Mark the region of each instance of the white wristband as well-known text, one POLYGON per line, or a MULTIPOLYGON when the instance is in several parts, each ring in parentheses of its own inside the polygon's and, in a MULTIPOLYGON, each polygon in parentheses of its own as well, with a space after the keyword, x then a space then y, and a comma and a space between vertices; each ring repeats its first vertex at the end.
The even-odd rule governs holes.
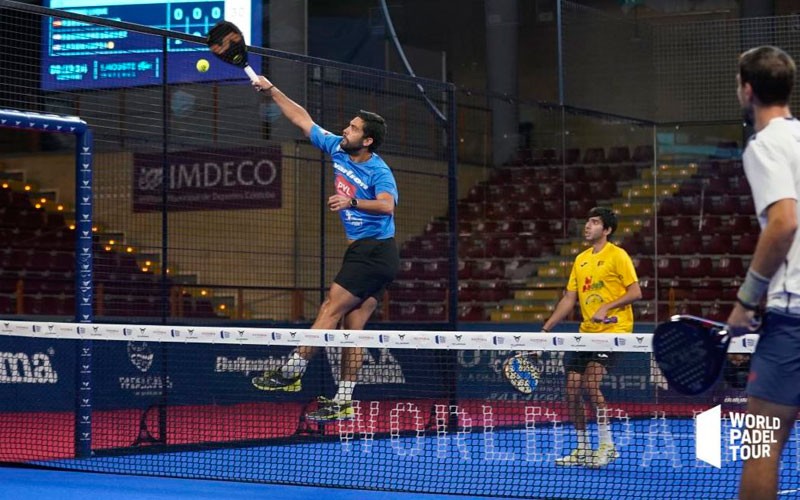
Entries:
POLYGON ((737 293, 737 301, 745 308, 753 310, 757 308, 762 298, 766 292, 771 280, 763 276, 751 268, 749 268, 745 279, 737 293))

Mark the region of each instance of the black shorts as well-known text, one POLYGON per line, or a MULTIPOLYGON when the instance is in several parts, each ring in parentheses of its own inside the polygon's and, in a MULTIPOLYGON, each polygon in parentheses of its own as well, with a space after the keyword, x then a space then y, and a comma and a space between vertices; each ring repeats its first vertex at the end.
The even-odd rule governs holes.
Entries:
POLYGON ((399 270, 399 255, 395 239, 391 238, 381 240, 367 238, 352 242, 344 255, 342 266, 334 281, 354 295, 362 299, 373 297, 379 300, 387 286, 393 281, 399 270))
POLYGON ((565 370, 568 372, 574 372, 582 374, 585 372, 586 368, 590 362, 596 362, 608 369, 614 365, 615 359, 615 353, 610 352, 573 351, 566 353, 564 361, 565 370))

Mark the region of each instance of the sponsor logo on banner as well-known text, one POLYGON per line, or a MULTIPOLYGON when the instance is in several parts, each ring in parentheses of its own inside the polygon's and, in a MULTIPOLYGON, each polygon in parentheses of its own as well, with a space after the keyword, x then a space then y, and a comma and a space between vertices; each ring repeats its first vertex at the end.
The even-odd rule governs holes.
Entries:
POLYGON ((558 346, 560 346, 564 344, 564 338, 562 337, 555 337, 552 339, 553 345, 558 346))
POLYGON ((76 332, 79 334, 85 334, 87 331, 88 330, 84 327, 76 327, 76 332))
POLYGON ((165 383, 167 389, 172 389, 173 385, 169 376, 164 377, 157 375, 147 375, 152 366, 154 358, 154 354, 149 345, 145 342, 129 341, 126 350, 130 363, 143 374, 136 376, 122 376, 118 377, 119 386, 121 390, 131 391, 135 396, 153 396, 160 395, 164 389, 165 383))
POLYGON ((144 373, 148 371, 152 365, 154 354, 146 342, 128 342, 127 347, 127 353, 131 364, 144 373))
POLYGON ((407 334, 399 334, 397 335, 398 339, 396 342, 397 345, 409 345, 410 343, 409 339, 407 338, 407 334))
MULTIPOLYGON (((386 384, 403 384, 407 382, 401 365, 388 348, 368 349, 363 349, 363 364, 358 373, 359 385, 386 384)), ((338 347, 328 347, 326 351, 333 380, 338 383, 341 372, 342 348, 338 347)))
POLYGON ((230 358, 225 356, 216 356, 214 373, 241 373, 247 376, 253 373, 258 373, 268 371, 281 367, 281 360, 273 358, 248 358, 244 356, 238 356, 234 358, 230 358))
POLYGON ((756 343, 756 339, 752 338, 742 338, 742 346, 745 348, 751 348, 755 347, 756 343))
MULTIPOLYGON (((282 160, 280 147, 253 149, 212 149, 170 152, 167 157, 167 209, 172 211, 235 210, 261 208, 282 208, 281 192, 282 160)), ((162 185, 165 181, 162 154, 134 153, 133 184, 133 212, 149 212, 162 210, 162 185)))
POLYGON ((52 347, 43 352, 37 352, 31 355, 21 352, 0 352, 0 383, 13 384, 54 384, 58 382, 58 375, 51 362, 51 356, 55 355, 55 351, 52 347))
POLYGON ((222 330, 220 332, 220 338, 223 339, 227 339, 231 337, 231 333, 230 331, 222 330))
POLYGON ((170 336, 174 338, 176 338, 181 337, 181 330, 177 329, 171 329, 170 332, 170 336))
POLYGON ((334 342, 336 338, 336 334, 326 333, 324 335, 324 341, 327 342, 334 342))
POLYGON ((645 342, 645 337, 638 335, 633 337, 635 342, 632 346, 636 349, 648 349, 649 347, 645 342))
MULTIPOLYGON (((528 338, 528 345, 535 348, 539 347, 544 348, 548 343, 548 339, 544 338, 536 337, 534 338, 528 338)), ((524 343, 519 344, 519 345, 523 346, 527 344, 524 343)), ((514 344, 515 347, 517 344, 514 344)))
POLYGON ((503 345, 505 342, 505 337, 493 336, 493 344, 496 345, 503 345))
POLYGON ((602 338, 595 338, 591 337, 589 341, 592 345, 602 350, 603 349, 609 349, 610 347, 610 342, 608 339, 602 338))
POLYGON ((38 333, 41 332, 41 326, 37 325, 32 325, 32 330, 34 333, 38 333))
POLYGON ((279 332, 271 332, 271 336, 272 340, 281 340, 282 336, 283 335, 279 332))
POLYGON ((378 337, 379 344, 380 343, 389 343, 391 338, 389 335, 385 334, 380 334, 378 337))
POLYGON ((445 336, 441 335, 435 335, 434 340, 436 344, 443 345, 447 344, 447 340, 445 336))
POLYGON ((570 339, 570 347, 586 347, 587 343, 584 343, 584 336, 572 336, 570 339))
POLYGON ((622 337, 615 337, 614 342, 615 345, 618 346, 625 346, 626 344, 626 339, 622 337))

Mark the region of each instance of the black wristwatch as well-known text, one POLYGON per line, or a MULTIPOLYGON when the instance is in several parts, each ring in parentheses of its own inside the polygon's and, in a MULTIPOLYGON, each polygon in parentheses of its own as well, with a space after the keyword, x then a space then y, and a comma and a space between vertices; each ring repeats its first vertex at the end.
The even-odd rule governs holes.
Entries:
POLYGON ((355 198, 351 198, 350 201, 350 207, 355 208, 358 206, 358 200, 355 198))

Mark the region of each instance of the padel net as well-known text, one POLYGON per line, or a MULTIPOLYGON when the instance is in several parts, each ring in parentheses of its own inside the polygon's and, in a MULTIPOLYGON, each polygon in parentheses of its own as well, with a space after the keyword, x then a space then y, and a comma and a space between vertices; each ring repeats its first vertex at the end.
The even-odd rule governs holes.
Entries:
MULTIPOLYGON (((740 412, 745 399, 738 366, 729 362, 716 385, 700 396, 685 396, 670 389, 652 359, 651 334, 603 334, 445 331, 363 331, 5 321, 0 322, 0 388, 3 392, 0 461, 76 470, 405 491, 534 498, 716 498, 735 496, 740 464, 725 440, 718 439, 719 469, 697 456, 695 417, 717 405, 726 409, 717 420, 723 437, 737 424, 727 419, 728 411, 740 412), (616 353, 601 386, 608 402, 604 415, 587 415, 593 448, 597 448, 597 421, 609 423, 619 457, 602 467, 564 467, 555 461, 575 446, 575 433, 565 408, 565 360, 581 350, 616 353), (331 395, 338 381, 342 347, 363 347, 364 362, 354 394, 353 413, 348 418, 323 424, 306 419, 320 395, 331 395), (326 353, 310 362, 299 390, 265 392, 254 387, 251 379, 283 365, 294 348, 301 345, 322 347, 326 353), (503 368, 506 360, 521 353, 532 354, 536 384, 530 391, 517 390, 503 368)), ((783 477, 798 480, 798 447, 794 436, 785 451, 783 477)), ((750 336, 732 340, 730 353, 752 353, 756 339, 750 336)))

